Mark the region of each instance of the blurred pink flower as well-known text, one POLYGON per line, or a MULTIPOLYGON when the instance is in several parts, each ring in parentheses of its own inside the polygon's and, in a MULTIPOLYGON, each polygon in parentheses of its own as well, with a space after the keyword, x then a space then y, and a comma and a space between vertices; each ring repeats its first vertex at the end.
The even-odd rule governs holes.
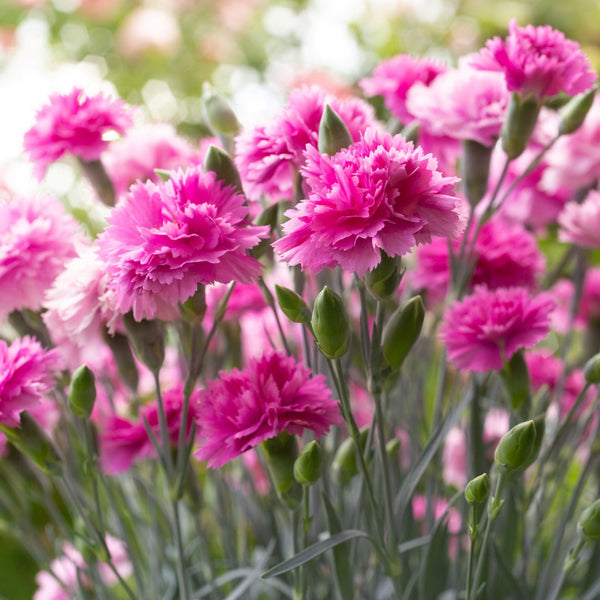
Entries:
POLYGON ((34 174, 41 180, 44 176, 47 167, 65 154, 70 154, 87 161, 97 160, 108 144, 103 135, 111 130, 122 134, 132 125, 132 115, 121 99, 110 98, 103 94, 87 96, 81 88, 75 88, 67 95, 51 94, 49 102, 38 111, 35 125, 27 131, 24 138, 24 147, 34 165, 34 174))
MULTIPOLYGON (((424 525, 429 512, 431 512, 431 516, 435 522, 444 517, 450 537, 448 541, 448 553, 451 558, 456 558, 459 548, 459 541, 457 537, 460 534, 462 526, 462 519, 459 511, 454 507, 448 508, 448 501, 443 498, 428 498, 419 494, 414 494, 412 501, 412 510, 414 520, 424 525)), ((427 533, 423 526, 422 531, 423 535, 427 533)))
POLYGON ((559 230, 559 240, 565 242, 589 248, 600 248, 600 192, 596 190, 592 190, 588 194, 584 201, 580 204, 574 201, 568 202, 564 207, 558 218, 559 230))
POLYGON ((324 435, 331 426, 340 422, 341 417, 337 404, 333 399, 322 375, 313 376, 309 370, 292 357, 279 353, 271 353, 258 360, 252 360, 245 370, 234 369, 230 372, 220 372, 220 378, 209 382, 206 390, 200 391, 200 399, 196 409, 196 420, 199 429, 200 445, 194 454, 199 461, 208 461, 209 468, 217 468, 283 431, 300 436, 305 428, 312 430, 316 436, 324 435))
POLYGON ((429 58, 417 57, 405 54, 401 54, 380 62, 373 72, 373 77, 360 80, 359 84, 367 97, 379 95, 383 96, 386 107, 402 123, 409 124, 415 116, 407 106, 407 97, 409 92, 414 85, 420 83, 426 86, 430 85, 438 76, 446 71, 448 67, 442 62, 429 58))
POLYGON ((109 277, 108 287, 115 292, 116 305, 123 314, 132 309, 136 320, 147 318, 173 319, 178 316, 178 302, 183 302, 196 292, 198 285, 236 280, 246 284, 260 276, 263 265, 246 253, 267 233, 268 227, 251 226, 246 220, 247 212, 243 197, 230 186, 225 187, 213 172, 203 173, 199 167, 182 171, 173 172, 169 181, 160 185, 149 182, 135 184, 114 209, 108 220, 110 225, 99 238, 100 258, 105 262, 109 277))
POLYGON ((10 312, 26 308, 36 311, 41 308, 44 293, 64 267, 64 263, 75 255, 74 243, 78 234, 78 226, 75 220, 67 214, 59 201, 47 196, 23 197, 15 196, 10 202, 0 202, 0 320, 10 312))
POLYGON ((54 388, 54 378, 58 373, 61 366, 57 351, 53 350, 46 351, 39 342, 28 336, 21 339, 17 338, 9 346, 4 340, 0 340, 0 423, 12 427, 19 427, 20 421, 20 413, 25 410, 33 409, 40 404, 46 394, 54 388))
POLYGON ((597 79, 596 74, 591 71, 589 61, 576 42, 566 38, 563 33, 548 26, 532 26, 520 27, 513 18, 509 24, 509 34, 505 41, 497 37, 487 41, 486 48, 468 58, 468 65, 483 70, 499 71, 504 73, 509 91, 520 93, 523 97, 532 96, 536 97, 541 101, 562 91, 569 95, 575 95, 589 90, 597 79))
POLYGON ((555 305, 550 296, 544 293, 533 298, 525 288, 514 287, 489 290, 483 286, 477 286, 471 295, 455 302, 446 310, 443 323, 440 329, 441 337, 448 349, 448 358, 458 369, 484 372, 491 369, 498 370, 521 348, 530 348, 546 336, 550 326, 550 314, 555 305))
POLYGON ((446 483, 457 488, 462 488, 467 482, 467 451, 465 434, 460 427, 454 427, 448 433, 444 442, 442 457, 443 465, 443 478, 446 483))
POLYGON ((316 86, 309 87, 304 86, 290 93, 288 103, 282 112, 274 117, 268 125, 245 130, 236 139, 236 163, 240 172, 246 193, 250 199, 257 200, 263 194, 271 197, 274 202, 283 199, 292 200, 295 174, 305 162, 304 151, 307 145, 318 148, 318 131, 323 110, 326 103, 342 118, 354 141, 358 139, 361 132, 374 122, 374 111, 368 104, 358 99, 340 100, 327 94, 324 90, 316 86))
POLYGON ((572 281, 565 279, 559 280, 551 290, 557 306, 552 316, 554 329, 559 333, 564 334, 573 326, 579 329, 583 329, 593 321, 600 321, 600 267, 591 267, 586 270, 578 308, 572 323, 570 315, 574 292, 574 285, 572 281))
POLYGON ((429 84, 417 83, 410 88, 406 100, 406 107, 416 120, 431 134, 450 137, 462 140, 473 140, 485 146, 493 146, 499 136, 508 103, 508 94, 504 80, 500 74, 475 70, 464 67, 449 70, 439 75, 429 84))
POLYGON ((306 165, 302 173, 311 192, 307 198, 285 214, 290 218, 283 226, 285 236, 272 245, 287 263, 317 270, 339 266, 360 276, 380 263, 382 250, 391 256, 405 255, 416 245, 430 242, 433 236, 456 237, 464 229, 462 205, 454 194, 456 178, 443 176, 438 170, 435 159, 399 135, 395 136, 369 128, 360 141, 330 157, 309 146, 306 151, 306 165))

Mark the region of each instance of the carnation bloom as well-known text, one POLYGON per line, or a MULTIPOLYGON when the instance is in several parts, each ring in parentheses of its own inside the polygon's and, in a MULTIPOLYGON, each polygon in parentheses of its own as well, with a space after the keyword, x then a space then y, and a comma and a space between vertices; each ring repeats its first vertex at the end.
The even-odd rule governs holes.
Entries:
POLYGON ((14 310, 27 308, 35 311, 40 309, 45 291, 64 267, 65 262, 75 255, 74 243, 78 230, 77 222, 65 212, 61 203, 53 198, 44 196, 34 197, 14 197, 12 201, 6 202, 0 201, 0 319, 14 310))
POLYGON ((447 347, 449 360, 459 369, 483 372, 492 369, 498 371, 520 348, 530 348, 546 336, 550 326, 550 314, 555 304, 549 295, 543 293, 533 298, 525 288, 514 287, 489 290, 483 286, 478 286, 471 295, 455 302, 446 310, 443 323, 440 329, 441 336, 447 347))
POLYGON ((589 248, 600 248, 600 192, 595 190, 591 190, 581 205, 574 201, 568 202, 564 207, 558 218, 558 222, 560 227, 558 240, 589 248))
POLYGON ((600 321, 600 267, 591 267, 586 270, 576 315, 571 319, 572 304, 575 291, 575 286, 571 280, 563 279, 557 282, 550 291, 556 302, 556 308, 552 316, 554 329, 562 335, 574 326, 579 329, 588 328, 588 333, 592 332, 590 325, 600 321))
POLYGON ((248 210, 244 203, 244 197, 236 192, 233 187, 225 186, 212 172, 204 173, 197 167, 189 170, 173 172, 169 181, 160 185, 149 182, 135 184, 127 195, 123 196, 108 220, 110 225, 99 238, 100 258, 105 262, 109 276, 109 288, 113 290, 117 307, 123 314, 133 309, 134 319, 151 318, 169 319, 178 317, 177 302, 183 302, 195 293, 199 284, 224 283, 234 280, 249 283, 261 274, 262 265, 246 253, 267 233, 268 227, 250 226, 246 220, 248 210))
POLYGON ((45 351, 39 343, 29 336, 25 336, 21 339, 16 339, 9 345, 4 341, 0 339, 0 423, 12 427, 18 427, 20 423, 20 412, 37 407, 45 395, 54 388, 53 380, 60 367, 60 363, 56 350, 45 351))
POLYGON ((379 95, 383 96, 386 107, 400 121, 407 124, 413 120, 414 116, 407 104, 407 96, 412 87, 416 84, 430 85, 438 76, 447 70, 447 66, 443 63, 433 59, 402 54, 380 62, 373 72, 373 77, 363 79, 358 83, 367 97, 379 95))
POLYGON ((533 96, 542 101, 546 98, 554 96, 561 91, 569 95, 575 95, 589 90, 598 77, 591 71, 589 61, 576 42, 565 38, 563 33, 548 26, 533 26, 519 27, 513 18, 509 24, 509 34, 505 41, 496 36, 486 43, 486 48, 469 58, 469 65, 478 69, 504 72, 508 91, 520 93, 524 97, 533 96))
POLYGON ((220 378, 209 382, 206 390, 200 391, 200 398, 196 411, 201 446, 195 452, 196 459, 207 462, 209 467, 216 468, 283 431, 300 436, 305 428, 312 430, 318 436, 325 434, 332 425, 340 422, 340 413, 322 374, 312 377, 310 371, 292 357, 279 353, 273 353, 251 361, 245 370, 234 369, 230 372, 220 372, 220 378))
POLYGON ((406 103, 407 109, 414 117, 431 134, 450 137, 462 140, 472 140, 489 147, 493 146, 499 136, 508 103, 508 94, 504 80, 499 73, 479 71, 467 68, 451 69, 437 77, 428 85, 418 82, 409 90, 406 103))
POLYGON ((318 147, 318 133, 323 110, 326 103, 342 118, 353 140, 357 140, 361 132, 374 122, 374 113, 369 105, 358 99, 341 100, 327 95, 325 91, 315 86, 310 87, 304 86, 291 92, 288 103, 282 112, 274 117, 269 124, 244 131, 236 138, 236 162, 248 197, 256 201, 263 194, 271 197, 276 201, 282 198, 291 200, 293 195, 294 179, 299 169, 304 163, 304 151, 307 145, 318 147))
POLYGON ((122 100, 111 98, 103 94, 87 97, 82 89, 76 88, 66 95, 51 94, 49 102, 38 111, 35 125, 25 133, 24 146, 35 166, 35 174, 41 181, 48 166, 66 154, 71 154, 85 161, 92 161, 98 159, 108 143, 104 138, 104 134, 110 131, 115 131, 121 134, 132 124, 132 117, 122 100))
POLYGON ((467 483, 467 458, 468 456, 466 438, 463 430, 459 427, 453 427, 448 433, 444 441, 444 445, 442 454, 443 470, 443 479, 449 485, 461 488, 467 483))
POLYGON ((360 141, 330 157, 309 146, 306 151, 306 166, 302 172, 311 191, 307 199, 285 213, 290 219, 282 226, 286 236, 274 243, 275 250, 290 264, 318 270, 339 265, 361 276, 381 262, 381 249, 391 256, 405 255, 416 244, 431 242, 432 236, 457 237, 464 228, 459 202, 453 191, 457 178, 443 176, 438 170, 435 159, 399 135, 395 136, 369 128, 360 141))

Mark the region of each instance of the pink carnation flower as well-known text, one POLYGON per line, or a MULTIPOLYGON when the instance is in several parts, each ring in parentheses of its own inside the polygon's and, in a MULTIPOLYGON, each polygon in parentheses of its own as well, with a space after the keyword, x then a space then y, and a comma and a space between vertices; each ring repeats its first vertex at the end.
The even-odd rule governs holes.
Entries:
POLYGON ((581 205, 574 201, 568 202, 564 207, 558 218, 558 222, 560 227, 558 240, 589 248, 600 248, 600 192, 595 190, 591 190, 581 205))
POLYGON ((380 263, 382 249, 390 256, 405 255, 416 244, 431 242, 432 236, 457 237, 464 228, 462 213, 453 190, 456 178, 443 176, 438 170, 435 159, 399 135, 393 137, 369 128, 360 141, 330 157, 309 146, 306 152, 306 166, 302 171, 311 192, 307 198, 285 214, 290 218, 283 226, 285 236, 273 245, 288 264, 317 269, 339 266, 360 276, 380 263))
POLYGON ((548 26, 533 26, 519 27, 513 18, 509 24, 509 34, 504 42, 498 36, 486 43, 486 48, 469 58, 469 66, 484 70, 500 71, 504 73, 509 91, 520 93, 523 97, 534 96, 542 101, 546 98, 554 96, 562 91, 569 95, 575 95, 589 90, 597 79, 596 74, 591 71, 589 61, 576 42, 565 38, 563 33, 548 26))
POLYGON ((56 350, 45 351, 39 343, 29 336, 25 336, 21 339, 16 339, 9 345, 4 341, 0 339, 0 423, 12 427, 20 427, 20 415, 22 411, 35 408, 54 387, 54 378, 61 366, 56 350))
POLYGON ((458 369, 484 372, 492 369, 498 371, 520 348, 530 348, 546 336, 550 326, 550 314, 554 306, 553 300, 545 293, 532 298, 525 289, 516 287, 491 290, 479 285, 473 294, 453 303, 445 312, 443 325, 440 329, 442 339, 447 346, 449 359, 458 369))
POLYGON ((61 202, 50 197, 39 196, 35 197, 15 197, 9 202, 0 202, 0 320, 12 311, 26 308, 36 311, 41 308, 44 293, 64 267, 64 263, 75 255, 74 244, 78 231, 78 226, 75 220, 65 212, 61 202))
POLYGON ((328 103, 342 119, 347 127, 353 140, 357 140, 361 132, 374 122, 374 111, 369 105, 358 99, 341 100, 328 96, 324 90, 316 86, 308 87, 304 86, 290 93, 288 104, 280 114, 275 116, 268 125, 247 130, 241 133, 236 139, 236 161, 248 197, 257 201, 263 193, 276 201, 282 198, 291 200, 293 195, 294 178, 305 159, 303 153, 307 145, 317 148, 319 126, 325 104, 328 103))
POLYGON ((551 290, 556 302, 556 308, 552 316, 553 320, 553 326, 557 332, 564 334, 574 326, 579 329, 583 329, 592 323, 600 321, 600 267, 590 267, 586 271, 578 308, 573 322, 571 322, 571 309, 574 293, 574 285, 572 281, 565 279, 559 280, 551 290))
POLYGON ((430 85, 438 76, 447 70, 447 66, 443 63, 433 59, 402 54, 380 62, 373 72, 373 77, 363 79, 358 83, 367 97, 382 95, 386 106, 393 115, 403 123, 408 124, 413 120, 414 116, 407 104, 407 96, 412 87, 416 84, 430 85))
POLYGON ((206 390, 200 391, 200 399, 196 411, 201 445, 194 454, 199 461, 208 461, 209 468, 217 468, 259 444, 283 431, 300 436, 305 428, 312 430, 318 436, 325 434, 331 425, 340 423, 340 412, 322 375, 311 377, 311 372, 293 358, 279 353, 272 353, 257 360, 252 360, 246 369, 220 373, 220 378, 209 382, 206 390))
POLYGON ((450 137, 462 140, 473 140, 485 146, 493 146, 499 136, 508 103, 508 92, 501 74, 466 68, 448 70, 435 78, 430 84, 418 83, 412 86, 407 95, 406 106, 408 110, 421 125, 431 134, 450 137))
POLYGON ((246 220, 247 212, 243 196, 217 179, 212 172, 203 174, 199 168, 173 172, 170 181, 160 185, 149 182, 135 184, 128 195, 124 195, 108 220, 111 225, 99 238, 100 256, 106 263, 109 276, 109 288, 115 292, 116 305, 123 314, 133 309, 134 319, 151 318, 170 319, 178 317, 177 303, 184 301, 195 293, 199 284, 224 283, 234 280, 249 283, 261 274, 262 265, 246 253, 267 233, 268 227, 250 226, 246 220))
POLYGON ((103 136, 110 131, 115 131, 121 134, 132 125, 132 117, 122 100, 110 98, 102 94, 87 97, 82 89, 76 87, 67 95, 51 94, 49 102, 38 111, 35 125, 25 133, 24 146, 35 166, 35 174, 41 181, 48 166, 66 154, 70 154, 87 161, 97 160, 108 143, 103 136))
POLYGON ((445 440, 442 454, 443 468, 443 478, 446 483, 457 488, 462 488, 467 482, 467 460, 468 454, 467 447, 467 443, 464 432, 461 427, 454 427, 449 431, 445 440))

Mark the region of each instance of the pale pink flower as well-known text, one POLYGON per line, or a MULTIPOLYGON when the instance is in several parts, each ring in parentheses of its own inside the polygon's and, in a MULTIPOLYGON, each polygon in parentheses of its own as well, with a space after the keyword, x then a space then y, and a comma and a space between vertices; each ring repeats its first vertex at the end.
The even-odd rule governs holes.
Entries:
POLYGON ((462 526, 462 519, 459 511, 454 507, 448 508, 448 501, 443 498, 428 498, 419 494, 415 494, 412 500, 412 510, 414 520, 422 524, 422 534, 427 533, 424 526, 426 518, 430 513, 435 522, 443 517, 446 521, 448 533, 450 534, 450 538, 448 542, 448 553, 451 558, 456 558, 459 548, 459 541, 457 537, 460 534, 462 526))
POLYGON ((583 329, 593 321, 600 321, 600 267, 590 267, 586 271, 581 292, 581 297, 572 323, 571 320, 571 312, 574 293, 574 285, 572 281, 565 279, 558 281, 551 290, 556 303, 556 308, 552 316, 554 329, 559 333, 564 334, 573 326, 579 329, 583 329))
POLYGON ((38 406, 44 398, 54 387, 54 379, 61 367, 59 358, 56 350, 45 351, 39 342, 28 336, 21 339, 17 338, 9 345, 4 341, 0 339, 0 423, 12 427, 19 427, 20 416, 21 412, 38 406))
POLYGON ((559 240, 565 242, 589 248, 600 248, 600 192, 596 190, 592 190, 588 194, 584 201, 580 204, 574 201, 568 202, 564 207, 558 218, 559 228, 559 240))
POLYGON ((589 90, 597 79, 596 74, 591 71, 589 61, 576 42, 566 38, 563 33, 548 26, 532 26, 520 27, 513 18, 509 24, 509 36, 503 41, 498 36, 488 41, 484 49, 469 58, 469 65, 478 69, 504 72, 508 91, 520 93, 523 97, 534 96, 541 101, 562 91, 569 95, 575 95, 589 90))
POLYGON ((75 220, 67 214, 59 201, 47 196, 23 197, 15 196, 10 202, 0 202, 0 320, 13 310, 28 309, 36 311, 41 309, 44 293, 64 267, 64 263, 75 255, 74 242, 78 234, 78 226, 75 220))
POLYGON ((510 427, 510 413, 504 409, 496 408, 491 408, 487 413, 484 421, 483 434, 483 440, 487 447, 486 455, 489 462, 493 462, 495 449, 499 441, 508 431, 510 427))
POLYGON ((318 436, 325 434, 331 426, 340 422, 340 414, 337 404, 333 399, 322 375, 312 376, 311 371, 291 357, 280 353, 272 353, 252 362, 245 370, 234 369, 230 372, 221 372, 219 379, 208 382, 207 389, 200 392, 200 399, 196 409, 196 420, 199 429, 200 445, 194 454, 199 461, 208 461, 209 468, 217 468, 283 431, 300 436, 304 429, 310 429, 318 436))
POLYGON ((410 123, 414 117, 407 105, 407 97, 409 92, 414 85, 419 83, 429 86, 438 76, 446 71, 448 67, 442 62, 429 58, 417 57, 405 54, 401 54, 380 62, 373 72, 373 77, 360 80, 359 84, 366 96, 370 97, 378 95, 383 96, 386 107, 399 121, 406 124, 410 123))
POLYGON ((311 191, 307 198, 285 214, 290 218, 283 226, 285 236, 272 245, 287 263, 317 270, 339 266, 360 276, 380 263, 382 250, 392 257, 409 253, 414 245, 430 242, 433 236, 454 238, 464 230, 463 213, 458 207, 462 205, 454 194, 455 177, 445 177, 438 171, 435 159, 399 135, 395 136, 369 128, 360 141, 330 157, 309 146, 306 151, 306 167, 301 171, 311 191))
POLYGON ((467 450, 465 434, 460 427, 454 427, 448 433, 445 439, 442 455, 443 469, 443 478, 446 483, 457 488, 462 488, 467 482, 467 450))
POLYGON ((112 131, 122 134, 132 125, 132 117, 122 100, 109 97, 103 94, 87 96, 81 88, 75 88, 67 95, 51 94, 49 102, 38 111, 35 125, 25 133, 24 147, 35 166, 34 171, 38 179, 42 179, 48 166, 66 154, 71 154, 85 161, 97 160, 109 143, 103 138, 105 133, 112 131))
POLYGON ((487 72, 466 68, 450 69, 439 75, 429 84, 417 83, 409 90, 406 101, 407 109, 420 124, 432 135, 447 136, 461 140, 473 140, 485 146, 493 146, 499 136, 508 103, 508 92, 502 76, 497 73, 487 72))
POLYGON ((491 290, 479 285, 471 295, 454 302, 445 312, 443 324, 440 329, 441 336, 448 349, 448 358, 458 369, 484 372, 492 369, 498 371, 520 348, 530 348, 546 336, 550 327, 550 316, 555 304, 548 294, 541 294, 533 298, 526 289, 515 287, 491 290))
POLYGON ((106 265, 109 276, 109 288, 113 290, 117 307, 123 314, 132 309, 136 320, 147 318, 173 319, 178 316, 178 302, 183 302, 195 293, 199 284, 224 283, 234 280, 248 283, 261 275, 262 265, 246 253, 269 231, 267 227, 251 226, 246 219, 248 209, 245 205, 243 196, 235 192, 234 188, 223 184, 212 172, 202 173, 199 167, 182 171, 173 172, 169 181, 160 185, 149 182, 135 184, 114 209, 108 220, 110 225, 99 238, 100 256, 106 265))
POLYGON ((525 353, 525 359, 528 369, 532 391, 535 392, 546 386, 551 393, 559 380, 565 368, 563 360, 553 355, 547 350, 533 350, 525 353))
POLYGON ((131 185, 138 180, 144 181, 149 180, 159 183, 160 179, 154 169, 173 170, 199 164, 200 160, 200 152, 195 150, 185 139, 178 136, 172 126, 167 124, 148 124, 130 130, 126 136, 110 145, 108 150, 103 157, 103 162, 116 190, 117 196, 126 193, 131 185))
POLYGON ((361 132, 374 122, 374 111, 368 104, 358 99, 339 100, 316 86, 309 87, 304 86, 291 92, 286 106, 283 111, 274 117, 268 125, 245 130, 236 139, 236 163, 241 175, 245 191, 250 199, 257 200, 264 194, 276 201, 283 199, 291 200, 293 196, 294 181, 299 169, 305 162, 304 151, 307 145, 317 148, 319 126, 325 104, 328 103, 344 122, 353 140, 358 140, 361 132))

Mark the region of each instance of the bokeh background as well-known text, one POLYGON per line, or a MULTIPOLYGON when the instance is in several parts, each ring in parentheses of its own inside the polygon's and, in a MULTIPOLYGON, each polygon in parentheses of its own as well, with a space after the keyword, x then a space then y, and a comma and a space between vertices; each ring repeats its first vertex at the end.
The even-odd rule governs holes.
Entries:
MULTIPOLYGON (((52 91, 68 91, 76 84, 90 91, 105 90, 119 95, 131 104, 141 106, 138 117, 142 121, 172 123, 181 134, 197 142, 208 133, 202 113, 201 96, 203 82, 208 81, 229 97, 244 126, 265 123, 284 103, 288 89, 303 82, 317 82, 341 94, 359 93, 356 82, 370 73, 379 60, 401 53, 434 56, 454 64, 458 57, 478 49, 493 35, 505 35, 509 19, 516 18, 519 24, 550 24, 579 42, 597 70, 600 66, 600 3, 596 0, 536 0, 505 1, 491 0, 151 0, 0 0, 0 195, 37 191, 38 186, 22 153, 22 136, 35 119, 35 113, 52 91)), ((9 600, 31 599, 37 567, 11 535, 11 525, 0 517, 0 597, 9 600)), ((51 167, 42 188, 65 199, 67 205, 85 204, 86 188, 78 185, 76 173, 60 163, 51 167)), ((10 480, 4 475, 0 486, 10 486, 10 480)))

